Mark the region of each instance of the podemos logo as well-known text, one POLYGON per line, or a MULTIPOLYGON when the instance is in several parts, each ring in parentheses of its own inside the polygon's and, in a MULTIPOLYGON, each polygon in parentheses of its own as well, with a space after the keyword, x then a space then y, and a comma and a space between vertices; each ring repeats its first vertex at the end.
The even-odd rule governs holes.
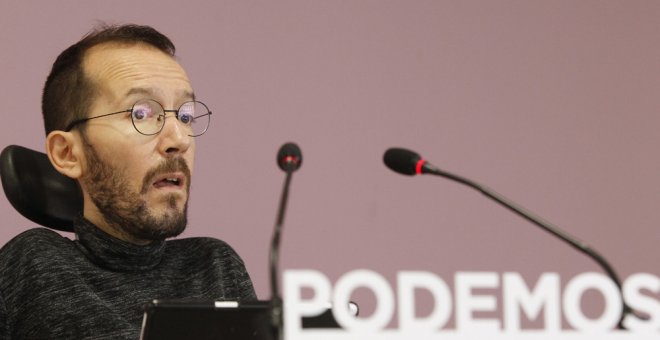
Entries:
POLYGON ((646 339, 642 334, 654 339, 660 335, 660 303, 657 298, 660 291, 660 278, 652 274, 640 273, 629 276, 622 285, 623 298, 632 309, 646 317, 640 318, 629 313, 622 321, 626 331, 616 331, 622 316, 623 302, 619 289, 608 277, 599 273, 582 273, 570 279, 563 288, 558 273, 542 273, 533 287, 529 287, 518 272, 457 272, 454 276, 453 292, 442 278, 432 272, 418 271, 402 271, 397 273, 395 289, 380 273, 368 270, 355 270, 342 275, 333 286, 324 274, 315 270, 289 270, 284 273, 284 311, 285 331, 288 339, 296 339, 296 335, 313 334, 315 339, 363 339, 367 333, 370 339, 453 339, 468 339, 460 334, 488 335, 490 339, 501 338, 495 335, 530 334, 530 337, 514 337, 518 339, 585 339, 584 334, 602 334, 597 339, 646 339), (355 290, 367 288, 376 296, 376 307, 371 315, 356 317, 346 308, 355 290), (332 313, 343 330, 302 330, 301 318, 318 315, 328 308, 328 302, 332 302, 332 313), (582 310, 581 301, 585 292, 594 290, 603 296, 604 310, 598 317, 590 318, 582 310), (415 290, 427 290, 434 300, 431 313, 422 317, 416 315, 415 290), (501 318, 478 317, 480 312, 495 312, 498 307, 498 297, 483 293, 483 289, 501 289, 501 318), (531 320, 541 319, 544 328, 532 330, 521 329, 522 315, 531 320), (394 330, 385 328, 395 317, 399 327, 394 330), (447 324, 453 313, 455 326, 447 330, 447 324), (307 299, 303 298, 303 290, 311 291, 313 296, 307 299), (562 315, 571 329, 562 329, 562 315), (428 337, 432 334, 444 335, 441 337, 428 337))

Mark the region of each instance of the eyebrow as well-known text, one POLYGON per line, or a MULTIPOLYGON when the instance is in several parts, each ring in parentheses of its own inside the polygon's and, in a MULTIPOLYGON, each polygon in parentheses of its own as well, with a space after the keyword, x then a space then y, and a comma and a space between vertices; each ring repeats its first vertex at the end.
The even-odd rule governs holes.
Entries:
MULTIPOLYGON (((163 92, 153 88, 136 87, 131 89, 125 94, 125 98, 136 94, 147 95, 153 98, 157 96, 163 92)), ((180 91, 179 98, 191 98, 192 100, 196 100, 194 92, 184 90, 180 91)))

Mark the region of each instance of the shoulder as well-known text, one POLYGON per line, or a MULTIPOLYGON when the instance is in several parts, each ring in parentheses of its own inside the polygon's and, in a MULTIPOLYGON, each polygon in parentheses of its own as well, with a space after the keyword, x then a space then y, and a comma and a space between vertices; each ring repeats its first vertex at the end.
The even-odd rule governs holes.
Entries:
POLYGON ((236 300, 249 301, 257 298, 250 278, 243 261, 230 245, 221 240, 205 237, 194 237, 167 241, 163 262, 167 267, 179 269, 178 273, 183 273, 200 282, 205 282, 204 287, 214 287, 221 294, 217 296, 223 300, 236 300))
POLYGON ((224 270, 232 271, 236 270, 240 271, 244 271, 244 263, 242 259, 230 245, 223 241, 218 239, 206 237, 196 237, 194 238, 186 238, 167 241, 163 261, 177 266, 181 266, 191 268, 198 268, 195 270, 203 270, 203 268, 224 268, 224 270))
POLYGON ((47 267, 51 265, 55 262, 62 261, 75 247, 73 241, 51 230, 43 228, 34 228, 26 231, 18 235, 3 246, 0 250, 0 269, 5 273, 12 268, 23 267, 34 267, 38 266, 43 267, 47 267))
POLYGON ((4 295, 9 291, 15 296, 19 296, 21 287, 26 287, 26 281, 33 285, 37 282, 46 283, 46 277, 51 277, 70 262, 72 251, 75 247, 73 241, 51 230, 40 228, 28 230, 16 236, 0 249, 0 294, 4 295))
POLYGON ((194 237, 192 238, 186 238, 171 240, 167 241, 166 252, 173 252, 179 255, 186 255, 197 258, 202 257, 210 257, 214 258, 221 257, 235 258, 242 262, 234 249, 228 244, 225 241, 208 237, 194 237))
POLYGON ((34 228, 21 233, 5 244, 0 250, 0 260, 9 254, 32 252, 36 250, 43 252, 53 248, 59 248, 65 245, 72 245, 72 241, 49 229, 43 228, 34 228))

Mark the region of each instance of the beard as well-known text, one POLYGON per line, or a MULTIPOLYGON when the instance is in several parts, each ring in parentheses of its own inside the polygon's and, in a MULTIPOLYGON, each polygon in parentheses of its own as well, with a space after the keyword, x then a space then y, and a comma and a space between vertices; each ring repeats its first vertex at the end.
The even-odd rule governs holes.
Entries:
POLYGON ((182 209, 177 209, 177 194, 170 194, 165 197, 167 208, 161 215, 154 215, 143 196, 151 187, 152 182, 156 176, 163 173, 181 171, 186 177, 186 195, 189 195, 191 172, 184 159, 180 157, 166 159, 148 171, 144 176, 141 191, 135 191, 130 185, 125 171, 101 159, 93 146, 85 141, 84 145, 87 161, 88 173, 81 179, 87 189, 91 199, 101 213, 105 221, 109 226, 134 238, 140 240, 159 241, 180 235, 185 229, 187 224, 187 218, 188 198, 186 196, 184 205, 182 209))

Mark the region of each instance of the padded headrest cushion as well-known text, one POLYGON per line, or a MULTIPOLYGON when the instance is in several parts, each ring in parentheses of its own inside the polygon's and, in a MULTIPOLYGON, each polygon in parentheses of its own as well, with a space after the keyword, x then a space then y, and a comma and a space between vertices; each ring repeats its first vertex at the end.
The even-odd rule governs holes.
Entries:
POLYGON ((14 145, 10 145, 4 149, 0 155, 0 173, 3 189, 8 199, 17 211, 30 220, 44 226, 63 231, 73 231, 73 218, 83 210, 83 200, 81 191, 76 181, 61 174, 54 169, 46 154, 23 147, 14 145))

